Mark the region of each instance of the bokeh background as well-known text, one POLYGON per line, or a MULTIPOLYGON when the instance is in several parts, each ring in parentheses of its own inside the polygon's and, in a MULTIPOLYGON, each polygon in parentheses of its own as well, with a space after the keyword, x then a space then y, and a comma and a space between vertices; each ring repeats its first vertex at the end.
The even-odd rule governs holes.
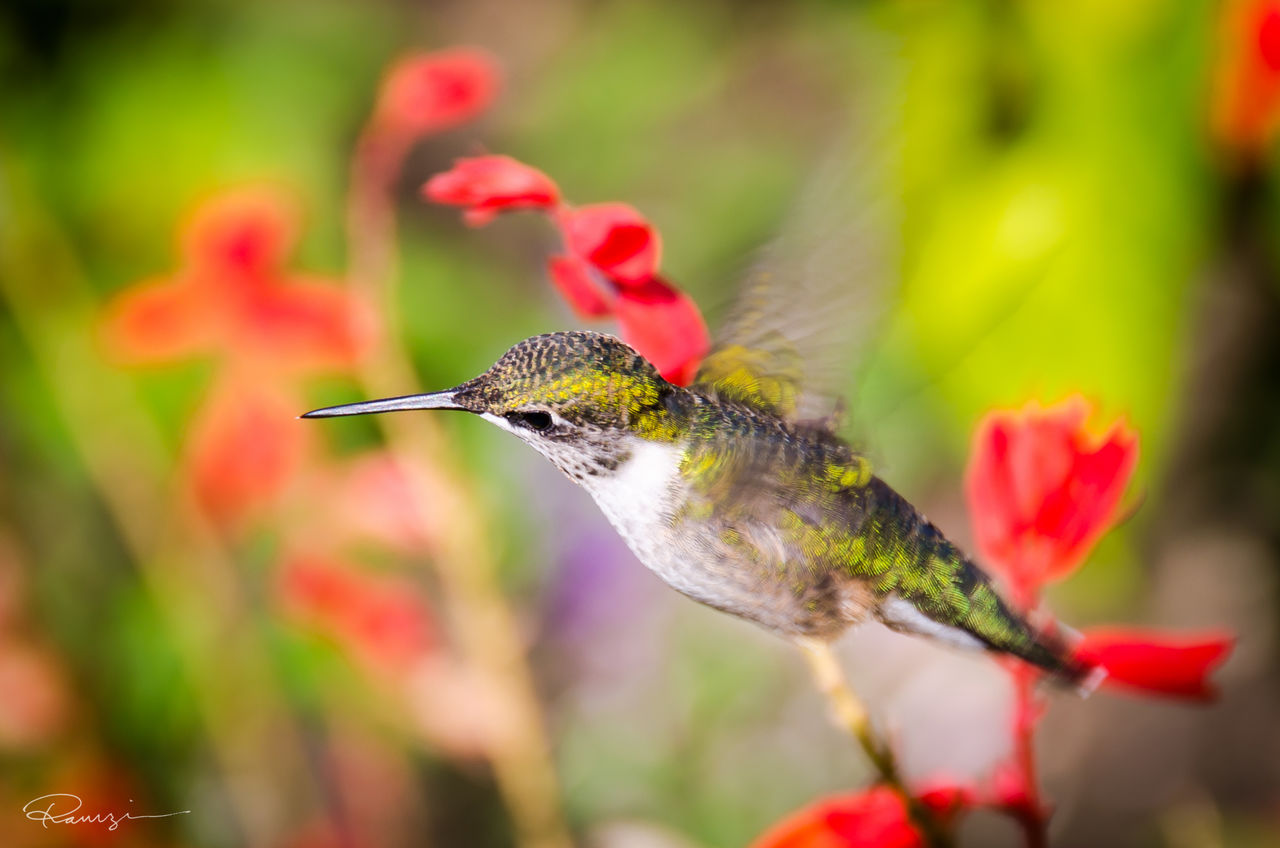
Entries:
MULTIPOLYGON (((961 481, 972 432, 985 411, 1084 394, 1103 423, 1124 417, 1142 441, 1129 518, 1050 599, 1067 621, 1229 628, 1240 637, 1214 705, 1192 706, 1100 693, 1085 701, 1059 694, 1039 732, 1055 844, 1202 847, 1280 845, 1280 683, 1275 625, 1280 534, 1280 291, 1274 124, 1280 113, 1280 8, 1264 2, 705 2, 443 2, 10 0, 0 14, 0 845, 531 846, 528 823, 551 809, 581 843, 605 846, 741 846, 799 805, 868 780, 858 751, 831 726, 792 649, 773 637, 680 598, 638 565, 582 493, 513 439, 461 416, 389 433, 366 421, 303 427, 289 417, 313 406, 460 383, 524 336, 582 325, 547 286, 543 264, 557 237, 538 217, 513 215, 476 230, 418 196, 424 178, 479 150, 511 154, 550 173, 574 202, 626 200, 664 233, 663 269, 701 304, 713 327, 756 248, 787 225, 788 209, 857 92, 875 89, 893 104, 900 258, 850 397, 851 432, 885 476, 961 543, 971 540, 961 481), (395 215, 382 232, 398 251, 392 307, 379 310, 396 351, 364 367, 277 368, 245 330, 158 364, 129 362, 102 327, 119 292, 182 267, 194 209, 227 191, 270 191, 294 204, 276 225, 298 229, 281 267, 336 289, 355 263, 347 229, 353 161, 387 66, 406 52, 461 44, 484 47, 505 71, 499 99, 477 120, 417 141, 390 186, 395 215), (87 811, 189 814, 120 825, 45 826, 23 818, 23 804, 48 792, 80 795, 87 811)), ((895 738, 909 775, 980 777, 1008 749, 1009 685, 996 666, 868 627, 840 645, 852 678, 895 738)), ((979 813, 964 826, 966 845, 1018 844, 1009 823, 979 813)))

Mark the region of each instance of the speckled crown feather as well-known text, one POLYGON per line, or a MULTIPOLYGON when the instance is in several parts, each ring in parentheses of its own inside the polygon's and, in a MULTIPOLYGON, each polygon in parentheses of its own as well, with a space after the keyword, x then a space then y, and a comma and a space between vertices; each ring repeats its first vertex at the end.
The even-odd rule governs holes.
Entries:
POLYGON ((488 371, 458 388, 457 403, 473 411, 503 415, 511 411, 538 408, 553 410, 567 420, 608 428, 628 428, 649 439, 672 439, 672 397, 684 391, 665 380, 650 363, 618 338, 595 332, 577 331, 540 335, 521 341, 506 352, 488 371))

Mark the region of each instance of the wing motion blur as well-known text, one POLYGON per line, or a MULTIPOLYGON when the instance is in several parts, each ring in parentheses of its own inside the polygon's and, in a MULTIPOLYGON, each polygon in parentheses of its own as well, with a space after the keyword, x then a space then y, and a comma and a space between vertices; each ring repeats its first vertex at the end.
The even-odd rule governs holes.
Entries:
POLYGON ((894 130, 897 119, 892 57, 875 56, 876 81, 863 87, 855 112, 800 194, 782 233, 769 245, 748 274, 727 317, 693 383, 721 398, 762 407, 793 421, 833 422, 840 410, 840 399, 852 382, 855 367, 885 311, 885 304, 899 277, 899 216, 894 183, 898 172, 894 130))

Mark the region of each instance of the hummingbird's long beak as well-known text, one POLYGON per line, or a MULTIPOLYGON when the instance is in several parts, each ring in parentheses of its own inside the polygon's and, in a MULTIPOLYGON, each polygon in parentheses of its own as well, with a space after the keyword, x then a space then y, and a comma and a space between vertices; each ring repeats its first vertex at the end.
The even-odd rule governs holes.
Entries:
POLYGON ((444 409, 464 409, 455 402, 456 390, 413 395, 360 402, 318 409, 306 413, 299 417, 307 419, 358 415, 407 410, 444 409))

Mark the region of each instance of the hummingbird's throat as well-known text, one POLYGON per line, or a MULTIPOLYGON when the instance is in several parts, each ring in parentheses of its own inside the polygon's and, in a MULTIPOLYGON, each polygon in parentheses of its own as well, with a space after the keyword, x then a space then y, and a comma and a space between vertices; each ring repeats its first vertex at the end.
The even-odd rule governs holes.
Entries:
POLYGON ((629 442, 640 440, 627 436, 600 434, 596 435, 580 434, 570 439, 529 441, 533 446, 567 476, 590 489, 592 484, 617 475, 624 466, 632 460, 635 448, 629 442))

